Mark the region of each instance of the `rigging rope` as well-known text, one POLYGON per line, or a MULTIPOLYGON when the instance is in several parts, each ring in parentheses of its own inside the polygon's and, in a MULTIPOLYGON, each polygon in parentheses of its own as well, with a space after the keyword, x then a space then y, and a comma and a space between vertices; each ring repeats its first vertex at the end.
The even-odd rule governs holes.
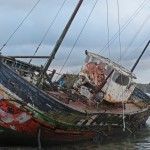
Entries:
MULTIPOLYGON (((121 40, 120 31, 121 33, 120 20, 120 11, 119 4, 119 0, 117 0, 117 4, 118 14, 118 22, 119 32, 118 30, 119 36, 119 42, 120 56, 120 65, 121 63, 121 55, 122 51, 121 40)), ((122 121, 123 119, 123 131, 125 131, 125 105, 123 101, 123 99, 122 100, 122 105, 123 111, 122 112, 123 116, 122 121)), ((124 94, 123 91, 123 86, 122 89, 122 94, 121 94, 123 98, 123 94, 124 94)), ((123 80, 121 75, 121 81, 123 84, 123 80)))
POLYGON ((11 35, 7 40, 5 43, 5 45, 4 43, 0 50, 1 53, 2 50, 7 44, 13 36, 21 26, 27 18, 38 4, 40 1, 41 0, 37 0, 39 1, 37 2, 36 3, 25 17, 21 22, 19 25, 11 35))
POLYGON ((141 47, 143 45, 147 45, 145 44, 150 38, 150 36, 149 36, 141 42, 130 54, 129 53, 127 57, 130 57, 135 55, 135 51, 141 47))
MULTIPOLYGON (((145 0, 134 12, 130 17, 123 25, 121 28, 121 30, 120 32, 121 34, 132 21, 139 13, 147 4, 150 0, 145 0)), ((109 43, 105 43, 107 44, 100 50, 98 54, 103 53, 105 49, 106 49, 108 44, 110 45, 118 38, 118 34, 120 33, 116 32, 116 34, 110 39, 109 43)))
POLYGON ((109 57, 108 57, 110 60, 110 50, 109 43, 110 39, 109 26, 109 11, 108 0, 106 0, 107 12, 107 24, 108 38, 108 49, 109 57))
MULTIPOLYGON (((120 57, 121 57, 122 50, 121 43, 121 33, 120 35, 121 31, 120 20, 120 13, 119 4, 118 0, 117 0, 117 4, 118 12, 118 22, 119 32, 118 30, 119 35, 118 33, 119 37, 118 35, 119 41, 119 45, 120 53, 120 57)), ((120 58, 120 63, 121 63, 121 59, 120 58)))
MULTIPOLYGON (((38 50, 42 44, 49 31, 54 23, 60 12, 64 5, 67 0, 64 0, 61 6, 56 14, 56 15, 52 21, 50 25, 46 31, 41 41, 35 51, 33 55, 34 56, 35 56, 38 50)), ((30 64, 32 60, 32 57, 29 62, 30 64)))
MULTIPOLYGON (((85 23, 84 24, 84 25, 81 30, 74 44, 67 57, 64 63, 59 72, 60 75, 62 71, 69 58, 71 54, 74 49, 74 48, 78 41, 87 23, 96 5, 98 1, 99 0, 95 0, 97 1, 95 2, 93 8, 92 6, 92 10, 91 10, 89 15, 85 23)), ((55 80, 56 81, 58 79, 59 75, 58 75, 55 80)))
POLYGON ((137 32, 136 33, 127 47, 123 52, 121 58, 120 59, 124 56, 129 49, 132 44, 141 31, 143 28, 145 24, 146 24, 150 17, 150 12, 149 14, 144 21, 137 32))

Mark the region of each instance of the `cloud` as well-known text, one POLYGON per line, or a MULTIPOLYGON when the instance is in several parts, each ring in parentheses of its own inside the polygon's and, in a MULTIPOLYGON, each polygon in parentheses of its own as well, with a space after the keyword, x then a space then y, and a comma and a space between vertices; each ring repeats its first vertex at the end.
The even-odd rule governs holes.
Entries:
MULTIPOLYGON (((64 63, 67 57, 72 49, 72 53, 65 66, 63 71, 75 70, 75 72, 79 70, 84 60, 85 56, 84 52, 86 49, 93 52, 109 57, 109 52, 112 60, 117 61, 120 57, 120 50, 119 39, 117 36, 115 41, 109 46, 104 47, 108 41, 107 14, 107 9, 105 1, 98 1, 87 23, 86 22, 92 9, 96 1, 87 0, 83 2, 83 3, 64 40, 53 62, 51 67, 60 70, 60 66, 64 63), (85 22, 86 26, 84 28, 85 22), (81 31, 81 35, 79 35, 81 31)), ((19 29, 10 40, 7 45, 2 51, 4 55, 33 55, 33 54, 44 35, 46 31, 52 22, 63 2, 62 0, 41 0, 37 6, 28 17, 24 22, 19 29)), ((150 2, 147 1, 128 0, 124 1, 119 1, 119 8, 120 12, 119 17, 121 31, 122 27, 135 11, 141 6, 141 10, 137 11, 135 15, 136 15, 124 29, 120 34, 121 46, 121 53, 126 51, 124 56, 122 59, 122 64, 128 68, 131 68, 136 59, 139 55, 141 51, 144 47, 149 38, 150 32, 149 28, 150 24, 150 18, 144 25, 141 31, 139 32, 140 27, 146 18, 149 14, 150 2), (133 39, 133 43, 130 43, 133 39), (137 34, 137 37, 134 36, 137 34)), ((0 17, 1 21, 0 34, 0 47, 4 44, 10 36, 15 30, 37 1, 37 0, 28 1, 26 0, 0 0, 0 17)), ((73 0, 71 1, 67 0, 62 9, 60 13, 53 24, 37 54, 38 55, 49 55, 54 47, 73 11, 77 4, 78 0, 73 0)), ((118 22, 118 10, 116 1, 109 1, 108 9, 109 17, 109 38, 110 40, 119 29, 118 22)), ((149 66, 145 64, 148 62, 148 51, 147 54, 143 55, 142 59, 147 61, 143 62, 141 61, 144 65, 145 70, 149 70, 149 66)), ((38 64, 44 64, 46 60, 34 60, 33 63, 38 64)), ((149 80, 150 79, 146 78, 145 82, 149 80)), ((140 66, 137 70, 141 70, 140 66)), ((149 51, 149 48, 146 50, 149 51)))

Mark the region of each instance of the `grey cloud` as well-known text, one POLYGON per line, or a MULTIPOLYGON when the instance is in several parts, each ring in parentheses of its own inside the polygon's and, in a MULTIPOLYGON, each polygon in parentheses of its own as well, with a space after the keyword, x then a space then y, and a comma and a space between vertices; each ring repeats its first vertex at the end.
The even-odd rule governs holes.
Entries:
MULTIPOLYGON (((2 52, 5 55, 32 55, 42 38, 45 32, 49 26, 56 14, 58 10, 63 2, 62 0, 41 0, 40 2, 20 28, 9 42, 2 52)), ((105 1, 99 1, 96 6, 72 52, 71 56, 66 65, 66 68, 76 68, 75 70, 80 67, 83 62, 85 57, 84 52, 86 49, 96 53, 101 52, 101 49, 104 47, 108 40, 107 18, 107 14, 106 5, 105 1)), ((0 47, 4 44, 8 38, 31 9, 38 0, 0 0, 0 18, 1 22, 0 29, 0 47)), ((95 1, 85 0, 65 38, 53 63, 52 62, 52 66, 59 68, 59 65, 62 65, 73 46, 86 21, 95 1)), ((78 1, 79 0, 67 0, 61 12, 57 18, 51 29, 39 50, 37 55, 49 55, 62 31, 71 15, 78 1)), ((137 16, 120 35, 121 41, 122 51, 124 51, 138 30, 143 21, 149 13, 150 2, 144 8, 137 16)), ((149 29, 150 21, 148 20, 143 29, 127 51, 127 53, 122 59, 123 65, 128 67, 132 66, 134 60, 138 57, 141 50, 140 48, 134 52, 136 47, 141 43, 141 48, 144 47, 145 42, 140 43, 149 36, 149 29)), ((120 25, 121 27, 130 16, 139 6, 143 2, 135 0, 131 1, 127 0, 125 1, 119 1, 120 5, 120 25)), ((109 33, 110 39, 118 31, 117 4, 113 1, 109 1, 109 33)), ((111 57, 115 61, 119 59, 120 52, 119 47, 119 42, 118 37, 113 44, 109 46, 111 57)), ((105 48, 103 53, 99 53, 107 57, 108 57, 108 47, 105 48)), ((36 64, 45 63, 45 60, 34 60, 33 62, 36 64)), ((144 55, 142 59, 148 59, 148 55, 144 55)), ((145 65, 145 69, 150 67, 147 65, 145 65)))

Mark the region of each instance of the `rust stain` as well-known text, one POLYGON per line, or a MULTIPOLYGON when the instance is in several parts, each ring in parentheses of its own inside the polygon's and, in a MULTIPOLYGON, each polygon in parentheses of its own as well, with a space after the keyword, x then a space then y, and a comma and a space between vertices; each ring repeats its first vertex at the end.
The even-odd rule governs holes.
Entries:
POLYGON ((88 63, 83 70, 83 73, 87 74, 88 77, 92 84, 93 83, 96 85, 100 85, 101 83, 105 78, 104 72, 104 68, 103 64, 89 63, 88 63))

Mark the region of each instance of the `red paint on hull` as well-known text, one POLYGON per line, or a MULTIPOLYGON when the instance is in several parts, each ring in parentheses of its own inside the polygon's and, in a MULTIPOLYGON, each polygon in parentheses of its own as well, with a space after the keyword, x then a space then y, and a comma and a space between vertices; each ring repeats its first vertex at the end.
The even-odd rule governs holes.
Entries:
POLYGON ((21 110, 21 108, 17 107, 16 103, 11 102, 7 100, 1 100, 0 103, 0 118, 2 121, 0 122, 0 126, 25 134, 31 135, 37 138, 39 129, 41 129, 41 139, 49 140, 54 142, 55 141, 59 142, 66 141, 77 141, 86 139, 90 139, 94 137, 97 133, 92 131, 81 131, 65 130, 55 129, 55 127, 51 125, 41 121, 31 115, 29 112, 21 110))

